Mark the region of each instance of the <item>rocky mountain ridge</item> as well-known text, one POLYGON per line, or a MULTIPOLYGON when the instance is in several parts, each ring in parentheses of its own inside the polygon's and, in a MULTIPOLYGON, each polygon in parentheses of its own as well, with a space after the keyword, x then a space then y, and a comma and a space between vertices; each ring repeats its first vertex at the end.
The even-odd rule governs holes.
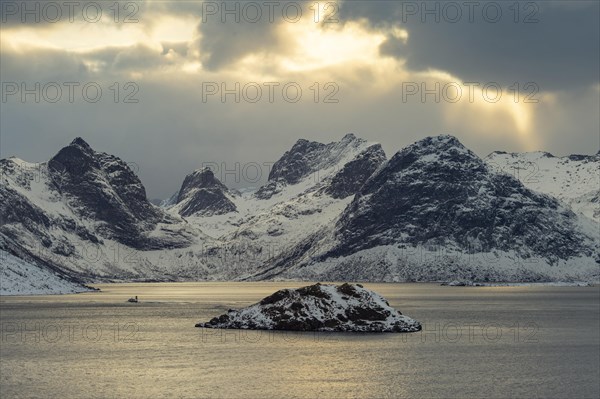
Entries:
POLYGON ((483 279, 518 279, 518 268, 529 279, 552 279, 552 267, 559 269, 568 263, 584 265, 589 278, 598 274, 598 236, 594 234, 594 224, 584 220, 552 197, 527 189, 514 177, 494 172, 486 163, 450 135, 426 138, 399 151, 372 175, 332 225, 325 226, 271 262, 271 267, 262 271, 256 278, 295 278, 308 274, 317 279, 337 280, 348 273, 360 280, 369 280, 375 275, 383 273, 387 279, 444 278, 444 265, 454 268, 455 272, 483 279), (448 256, 444 251, 462 255, 448 256), (416 264, 421 270, 411 270, 416 264))

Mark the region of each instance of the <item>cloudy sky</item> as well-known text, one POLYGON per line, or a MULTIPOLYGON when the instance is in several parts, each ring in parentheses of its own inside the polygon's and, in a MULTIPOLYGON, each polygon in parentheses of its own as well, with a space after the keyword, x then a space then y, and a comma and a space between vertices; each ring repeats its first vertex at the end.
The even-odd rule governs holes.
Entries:
POLYGON ((545 150, 557 155, 597 153, 600 144, 599 1, 447 2, 372 1, 275 1, 239 2, 163 1, 119 2, 110 1, 48 2, 2 2, 0 65, 2 87, 0 157, 16 156, 34 162, 45 161, 76 136, 84 137, 96 150, 114 154, 135 165, 150 197, 165 198, 177 189, 186 174, 206 164, 234 171, 226 176, 226 184, 235 187, 254 185, 256 165, 261 165, 266 179, 269 165, 300 137, 330 143, 349 133, 382 143, 388 155, 424 136, 451 133, 482 157, 493 150, 520 151, 545 150))

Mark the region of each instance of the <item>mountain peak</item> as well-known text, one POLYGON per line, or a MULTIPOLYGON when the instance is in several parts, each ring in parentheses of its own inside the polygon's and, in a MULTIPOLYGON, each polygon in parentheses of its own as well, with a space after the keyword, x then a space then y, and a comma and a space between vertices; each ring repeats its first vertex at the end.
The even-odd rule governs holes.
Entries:
POLYGON ((177 197, 176 203, 180 204, 178 212, 182 216, 201 215, 206 216, 223 214, 236 211, 236 207, 228 197, 230 194, 228 188, 214 176, 214 172, 208 167, 200 168, 186 176, 177 197))
POLYGON ((302 150, 312 150, 316 148, 323 147, 325 146, 325 144, 318 142, 305 139, 298 139, 290 151, 301 149, 302 150))
POLYGON ((352 133, 348 133, 343 137, 341 141, 344 142, 350 142, 355 140, 358 138, 352 133))
POLYGON ((427 137, 408 146, 397 152, 391 160, 401 158, 404 162, 408 161, 412 162, 422 158, 422 161, 427 162, 437 158, 438 162, 442 160, 465 161, 468 159, 475 159, 479 160, 479 157, 472 152, 461 143, 456 137, 449 135, 439 135, 427 137))
POLYGON ((197 169, 192 172, 191 175, 196 176, 203 176, 209 179, 213 179, 214 177, 214 172, 209 168, 211 167, 202 167, 204 168, 197 169))
POLYGON ((62 148, 49 162, 49 166, 51 170, 61 171, 76 175, 83 175, 90 167, 98 167, 94 150, 81 137, 77 137, 67 146, 62 148))
POLYGON ((467 148, 454 136, 446 134, 441 134, 443 135, 431 136, 427 137, 421 140, 414 143, 414 145, 423 146, 446 147, 444 148, 452 147, 467 148))
POLYGON ((226 192, 227 190, 225 186, 214 176, 214 172, 208 167, 204 167, 196 170, 187 176, 181 189, 182 192, 189 189, 194 188, 202 188, 216 186, 223 187, 226 192))
POLYGON ((81 137, 77 137, 69 144, 72 146, 77 146, 82 147, 86 149, 90 149, 91 151, 91 148, 87 142, 82 138, 81 137))
MULTIPOLYGON (((579 256, 588 257, 588 263, 594 255, 594 242, 588 230, 576 228, 577 216, 564 208, 558 200, 528 189, 516 178, 507 174, 498 174, 452 136, 443 135, 424 139, 400 151, 369 178, 337 221, 332 235, 330 227, 324 228, 314 239, 323 244, 323 253, 313 258, 326 263, 327 259, 348 257, 361 251, 371 251, 361 260, 346 261, 356 270, 368 267, 380 256, 386 259, 387 249, 399 245, 425 248, 429 251, 436 246, 455 247, 466 253, 501 251, 508 253, 512 251, 524 259, 535 257, 543 258, 550 264, 579 256)), ((456 262, 468 272, 472 272, 470 259, 456 262)), ((406 253, 399 252, 398 264, 410 264, 404 257, 406 253)), ((295 261, 285 258, 286 265, 295 261)), ((318 249, 311 254, 320 254, 318 249)))
POLYGON ((99 235, 137 249, 162 248, 168 246, 180 247, 188 245, 190 241, 182 236, 150 235, 159 222, 167 224, 175 223, 175 220, 150 204, 147 199, 145 189, 139 178, 124 161, 113 155, 94 151, 82 138, 78 137, 48 161, 48 176, 51 188, 67 198, 69 204, 76 216, 101 222, 103 226, 99 235))

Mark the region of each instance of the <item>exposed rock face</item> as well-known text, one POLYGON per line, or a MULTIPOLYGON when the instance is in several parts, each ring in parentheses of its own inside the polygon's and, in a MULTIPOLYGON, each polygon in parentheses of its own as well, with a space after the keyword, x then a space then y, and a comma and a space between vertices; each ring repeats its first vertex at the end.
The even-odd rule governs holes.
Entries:
POLYGON ((177 199, 177 209, 179 214, 185 217, 194 215, 203 216, 219 215, 237 211, 234 203, 227 197, 232 195, 225 185, 220 182, 209 168, 196 171, 186 177, 178 194, 177 199))
POLYGON ((327 150, 327 145, 317 142, 309 141, 304 139, 300 139, 295 143, 293 147, 282 156, 273 166, 269 175, 269 181, 281 180, 289 184, 297 184, 301 178, 312 172, 323 159, 327 150))
POLYGON ((333 177, 325 192, 335 198, 344 198, 356 194, 367 180, 387 158, 380 144, 375 144, 368 148, 360 154, 353 160, 344 165, 342 169, 333 177))
POLYGON ((286 289, 278 291, 256 304, 242 310, 231 310, 226 314, 216 317, 205 323, 198 323, 195 327, 216 328, 283 330, 304 331, 331 331, 380 332, 415 332, 421 330, 420 323, 406 316, 389 306, 388 302, 378 294, 365 288, 359 284, 325 285, 317 284, 297 289, 286 289))
POLYGON ((270 181, 266 183, 266 184, 259 188, 255 194, 256 199, 266 200, 272 198, 276 194, 280 193, 286 185, 284 181, 270 181))
MULTIPOLYGON (((114 156, 95 152, 82 138, 76 138, 70 145, 62 149, 48 163, 49 176, 56 190, 62 195, 67 197, 70 206, 78 216, 97 221, 104 222, 98 231, 102 235, 137 249, 161 248, 161 243, 144 237, 144 232, 152 230, 160 222, 174 222, 172 218, 154 206, 147 200, 145 189, 140 180, 125 162, 114 156)), ((170 241, 167 245, 178 245, 170 241)))
POLYGON ((255 193, 256 197, 260 199, 270 199, 273 195, 282 191, 285 186, 296 184, 312 175, 314 183, 331 181, 333 187, 325 192, 336 198, 343 198, 354 194, 369 176, 385 159, 385 154, 380 145, 371 145, 365 149, 367 142, 351 134, 347 134, 340 141, 326 144, 301 139, 274 164, 270 172, 268 182, 255 193), (332 168, 339 168, 335 178, 331 179, 332 168))

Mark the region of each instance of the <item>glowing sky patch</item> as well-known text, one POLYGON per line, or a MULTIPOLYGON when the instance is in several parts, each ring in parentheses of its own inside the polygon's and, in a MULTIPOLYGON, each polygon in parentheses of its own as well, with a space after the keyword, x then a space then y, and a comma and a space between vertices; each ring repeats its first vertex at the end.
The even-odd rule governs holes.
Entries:
POLYGON ((370 32, 358 23, 349 23, 340 28, 324 28, 311 21, 305 23, 288 24, 284 26, 285 34, 292 39, 290 44, 295 51, 282 63, 291 71, 304 71, 334 66, 351 62, 359 62, 365 64, 374 64, 380 59, 379 52, 379 46, 385 39, 385 34, 370 32))
POLYGON ((129 47, 140 43, 150 47, 159 46, 161 42, 186 42, 191 41, 194 35, 197 23, 197 19, 190 17, 185 18, 169 16, 159 17, 149 28, 137 23, 116 25, 110 21, 105 21, 94 23, 65 23, 31 27, 30 26, 2 29, 2 42, 16 49, 41 47, 72 52, 87 52, 110 47, 129 47))

